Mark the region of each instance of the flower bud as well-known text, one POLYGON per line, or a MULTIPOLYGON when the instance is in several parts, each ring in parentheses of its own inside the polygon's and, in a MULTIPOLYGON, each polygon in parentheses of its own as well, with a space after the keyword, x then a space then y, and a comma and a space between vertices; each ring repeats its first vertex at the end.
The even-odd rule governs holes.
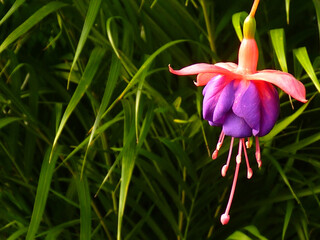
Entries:
POLYGON ((253 39, 255 34, 256 26, 256 22, 254 18, 249 15, 245 20, 244 23, 243 30, 244 38, 247 39, 253 39))

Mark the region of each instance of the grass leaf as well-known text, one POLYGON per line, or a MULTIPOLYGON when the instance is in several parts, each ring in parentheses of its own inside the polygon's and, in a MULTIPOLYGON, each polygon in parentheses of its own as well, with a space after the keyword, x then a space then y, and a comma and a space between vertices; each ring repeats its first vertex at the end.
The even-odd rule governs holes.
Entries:
POLYGON ((38 184, 36 196, 34 203, 33 210, 26 238, 26 240, 32 240, 34 239, 39 227, 41 220, 42 220, 47 200, 53 174, 58 156, 58 151, 55 152, 52 157, 51 162, 49 162, 49 160, 51 149, 48 149, 43 160, 40 175, 38 182, 38 184))
POLYGON ((80 175, 76 177, 76 182, 79 199, 80 211, 80 240, 90 240, 91 238, 91 201, 89 188, 87 178, 85 174, 81 177, 80 175))
POLYGON ((119 199, 118 222, 117 236, 117 240, 121 240, 121 236, 122 224, 127 195, 130 181, 135 163, 136 151, 135 143, 134 138, 135 129, 130 126, 134 126, 134 113, 133 108, 128 101, 123 101, 123 105, 125 117, 124 118, 124 138, 123 142, 124 142, 122 162, 121 169, 121 182, 119 199))
POLYGON ((9 10, 7 12, 0 21, 0 27, 16 10, 26 1, 24 0, 16 0, 9 10))
POLYGON ((77 61, 84 46, 95 20, 100 7, 101 1, 102 0, 91 0, 89 3, 89 5, 87 13, 83 27, 81 34, 76 50, 70 70, 70 73, 68 79, 68 87, 69 85, 70 77, 74 67, 77 61))
POLYGON ((52 1, 40 9, 31 16, 24 22, 12 32, 7 36, 0 46, 0 53, 4 51, 7 47, 20 37, 37 24, 45 17, 51 13, 56 11, 61 8, 67 6, 67 4, 61 2, 53 1, 52 1))
POLYGON ((285 38, 284 31, 281 27, 281 29, 276 29, 270 30, 270 34, 273 46, 282 71, 287 72, 288 72, 286 59, 285 50, 285 38))
POLYGON ((99 65, 100 64, 105 53, 105 50, 101 48, 97 47, 92 52, 89 60, 81 79, 72 97, 69 102, 60 122, 58 130, 57 130, 53 144, 52 152, 53 152, 56 146, 57 142, 66 123, 71 114, 90 85, 98 69, 99 65))
POLYGON ((310 60, 309 57, 309 56, 305 47, 300 47, 302 48, 294 49, 294 54, 306 72, 312 81, 319 93, 320 91, 320 84, 318 79, 316 75, 310 60))

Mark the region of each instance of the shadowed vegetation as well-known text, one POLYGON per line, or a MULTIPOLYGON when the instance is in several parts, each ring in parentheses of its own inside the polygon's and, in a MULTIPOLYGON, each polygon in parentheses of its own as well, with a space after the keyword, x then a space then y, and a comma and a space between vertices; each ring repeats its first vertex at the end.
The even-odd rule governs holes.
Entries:
MULTIPOLYGON (((258 69, 271 68, 290 72, 306 86, 308 103, 304 104, 290 99, 280 91, 281 112, 275 128, 261 140, 263 166, 260 170, 253 164, 254 175, 250 181, 245 178, 244 164, 241 169, 229 224, 222 227, 219 219, 228 197, 234 164, 225 178, 221 178, 220 171, 226 160, 228 143, 224 145, 217 160, 213 161, 210 156, 215 147, 220 131, 219 127, 210 127, 201 114, 202 98, 201 89, 194 86, 190 77, 178 77, 168 72, 168 64, 177 69, 198 62, 236 61, 240 42, 242 23, 252 4, 250 0, 217 1, 201 0, 71 0, 49 1, 3 0, 0 4, 0 105, 0 239, 164 239, 320 239, 320 128, 319 123, 320 101, 320 85, 318 80, 320 69, 320 0, 276 0, 262 1, 256 14, 257 28, 256 37, 260 53, 258 69)), ((248 149, 249 159, 254 160, 254 149, 248 149)))

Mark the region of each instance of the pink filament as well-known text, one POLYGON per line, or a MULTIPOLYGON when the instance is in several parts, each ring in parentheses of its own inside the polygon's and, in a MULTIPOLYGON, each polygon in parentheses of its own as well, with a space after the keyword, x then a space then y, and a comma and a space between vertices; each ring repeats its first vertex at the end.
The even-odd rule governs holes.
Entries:
POLYGON ((227 206, 224 214, 222 214, 220 220, 223 225, 227 224, 230 218, 229 213, 231 206, 233 198, 235 191, 238 175, 241 162, 242 145, 243 139, 240 139, 238 151, 238 155, 236 157, 236 167, 233 182, 229 198, 227 206))
POLYGON ((231 139, 229 151, 228 155, 227 162, 222 168, 221 170, 221 174, 224 178, 225 176, 229 166, 232 153, 232 150, 234 141, 234 137, 231 138, 231 139))
POLYGON ((257 136, 256 139, 256 144, 255 142, 256 146, 256 151, 255 155, 258 166, 260 168, 262 164, 261 157, 260 149, 259 140, 257 136))
POLYGON ((244 139, 240 139, 241 144, 242 142, 245 157, 247 168, 247 178, 250 179, 252 177, 253 173, 253 172, 250 166, 247 154, 247 151, 246 151, 244 139))
POLYGON ((216 146, 216 148, 212 155, 212 158, 213 160, 217 158, 218 154, 219 151, 223 143, 223 142, 225 135, 223 131, 221 131, 218 142, 216 146))

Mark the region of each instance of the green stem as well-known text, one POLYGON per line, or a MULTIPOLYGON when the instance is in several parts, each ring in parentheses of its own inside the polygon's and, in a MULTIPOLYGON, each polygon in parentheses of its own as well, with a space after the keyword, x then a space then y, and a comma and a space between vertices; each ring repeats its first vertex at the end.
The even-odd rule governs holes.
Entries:
POLYGON ((210 46, 210 48, 215 54, 216 50, 214 41, 213 26, 211 24, 209 13, 208 4, 207 5, 207 0, 203 0, 200 2, 203 9, 204 16, 207 30, 208 34, 208 39, 210 46))

